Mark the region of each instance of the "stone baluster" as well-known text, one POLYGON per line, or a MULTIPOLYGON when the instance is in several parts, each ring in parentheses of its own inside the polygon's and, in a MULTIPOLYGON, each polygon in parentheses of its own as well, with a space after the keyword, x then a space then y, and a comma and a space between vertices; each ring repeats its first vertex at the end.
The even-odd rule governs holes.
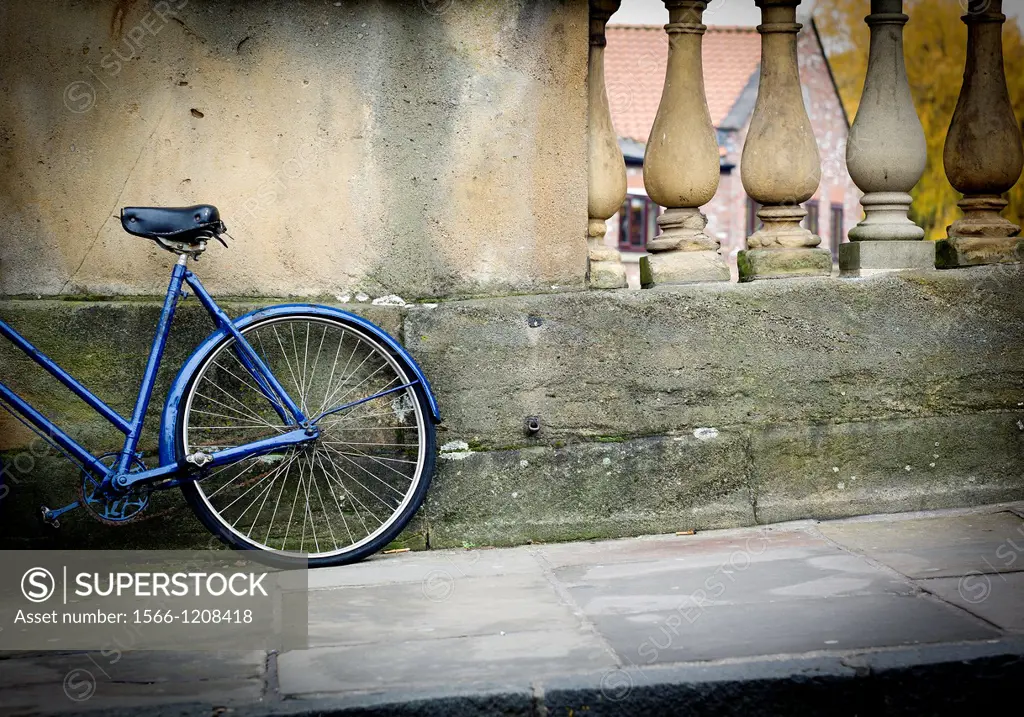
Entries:
POLYGON ((903 0, 871 0, 871 13, 866 19, 871 34, 868 67, 861 102, 848 139, 847 164, 852 179, 865 194, 861 201, 866 217, 848 233, 851 241, 839 246, 840 269, 843 275, 862 276, 887 271, 912 268, 933 269, 935 262, 935 243, 923 241, 926 232, 907 217, 912 201, 910 193, 924 174, 927 158, 927 147, 923 129, 915 109, 906 73, 903 44, 903 29, 909 18, 903 11, 903 0))
POLYGON ((941 268, 1024 261, 1024 240, 1019 239, 1020 228, 1000 215, 1008 202, 1001 196, 1015 185, 1024 167, 1024 152, 1020 130, 1014 115, 1007 87, 1002 54, 1002 26, 1006 19, 1002 12, 1002 0, 970 0, 967 13, 962 19, 968 28, 967 55, 963 84, 946 140, 944 151, 945 172, 952 186, 964 195, 958 205, 964 214, 947 229, 948 239, 938 242, 936 264, 941 268))
POLYGON ((757 99, 741 158, 741 176, 747 194, 763 206, 757 214, 764 226, 747 239, 748 249, 737 254, 740 281, 802 275, 829 275, 832 267, 831 253, 826 249, 817 248, 822 239, 799 225, 808 213, 801 205, 812 197, 820 182, 821 172, 819 152, 802 96, 797 53, 797 34, 802 26, 796 22, 796 9, 801 0, 755 0, 761 11, 762 60, 757 99))
POLYGON ((720 169, 719 147, 707 104, 702 67, 702 41, 706 28, 701 19, 708 4, 705 0, 664 0, 671 18, 665 29, 670 37, 666 77, 658 111, 645 152, 644 181, 648 196, 667 210, 657 220, 662 232, 646 244, 651 256, 640 258, 641 285, 645 288, 660 284, 729 280, 729 269, 718 254, 719 241, 704 233, 708 218, 699 209, 714 198, 719 185, 720 169))
POLYGON ((589 89, 589 194, 588 259, 587 280, 589 288, 602 289, 627 287, 627 281, 619 250, 605 246, 606 222, 620 210, 627 193, 626 171, 623 157, 613 125, 606 88, 604 70, 605 27, 611 15, 618 9, 621 0, 590 0, 590 46, 588 79, 589 89))

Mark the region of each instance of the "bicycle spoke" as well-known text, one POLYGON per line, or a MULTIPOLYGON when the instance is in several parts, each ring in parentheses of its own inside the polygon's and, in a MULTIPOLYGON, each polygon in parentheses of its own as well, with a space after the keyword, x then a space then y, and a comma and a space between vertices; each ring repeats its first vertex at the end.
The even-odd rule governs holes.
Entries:
POLYGON ((263 476, 247 490, 239 496, 233 501, 221 510, 225 512, 254 489, 267 478, 270 474, 275 473, 273 469, 263 476))
MULTIPOLYGON (((306 534, 307 516, 309 516, 309 504, 308 481, 303 481, 303 468, 301 460, 300 463, 300 484, 303 489, 303 495, 304 499, 303 506, 303 514, 302 533, 300 539, 299 552, 303 552, 306 534)), ((314 544, 315 542, 315 530, 314 532, 314 544)))
POLYGON ((296 378, 286 351, 275 326, 274 327, 274 333, 284 359, 293 382, 294 387, 298 389, 298 382, 296 378))
MULTIPOLYGON (((341 335, 332 365, 330 376, 328 379, 327 384, 328 388, 333 385, 333 382, 338 359, 346 337, 346 333, 343 329, 341 335)), ((325 405, 321 404, 316 413, 319 415, 325 409, 325 405)), ((326 393, 325 395, 324 401, 326 401, 326 393)))
POLYGON ((277 476, 265 492, 263 500, 249 529, 246 534, 246 537, 250 537, 268 499, 272 492, 277 480, 277 476))
MULTIPOLYGON (((389 461, 415 465, 419 462, 402 459, 372 456, 363 452, 347 453, 343 451, 338 451, 341 455, 366 457, 377 462, 384 461, 389 461)), ((324 442, 328 444, 336 446, 343 446, 352 445, 339 442, 324 442)), ((398 473, 404 478, 409 478, 392 467, 381 464, 385 467, 394 472, 398 473)))
MULTIPOLYGON (((387 363, 383 364, 371 374, 365 378, 358 384, 352 388, 340 398, 338 399, 340 403, 344 398, 346 398, 349 396, 367 381, 375 375, 380 371, 389 366, 387 363)), ((387 386, 381 390, 386 390, 387 386)), ((364 403, 359 405, 365 405, 364 403)))
MULTIPOLYGON (((223 370, 244 385, 251 389, 255 393, 269 399, 267 392, 243 378, 238 376, 222 365, 215 363, 214 365, 223 370)), ((273 403, 280 405, 276 398, 274 398, 273 403)), ((236 361, 238 360, 236 356, 236 361)))
MULTIPOLYGON (((356 343, 351 352, 341 373, 341 386, 343 388, 348 369, 352 361, 362 342, 357 337, 356 343)), ((333 382, 328 385, 327 389, 330 393, 325 393, 325 397, 323 400, 323 404, 318 412, 318 415, 325 410, 334 394, 333 386, 333 382)), ((368 359, 363 359, 360 365, 368 359)), ((359 366, 354 370, 358 371, 359 366)))
POLYGON ((268 526, 266 537, 264 539, 264 545, 269 545, 270 537, 281 499, 283 495, 288 476, 290 475, 291 469, 291 463, 285 473, 277 500, 275 503, 275 508, 268 526))
POLYGON ((287 540, 290 531, 296 503, 299 495, 299 488, 301 488, 302 482, 301 464, 299 464, 299 470, 298 481, 299 485, 295 492, 295 495, 293 499, 288 521, 286 525, 285 534, 282 543, 281 550, 287 550, 287 540))
POLYGON ((304 374, 298 368, 298 363, 299 359, 294 330, 294 323, 290 323, 289 326, 292 342, 292 346, 294 351, 293 356, 295 360, 295 366, 298 377, 299 404, 304 413, 306 409, 303 403, 304 389, 304 374))
MULTIPOLYGON (((247 472, 258 466, 258 457, 254 457, 251 459, 255 462, 252 463, 237 474, 228 483, 223 485, 208 496, 212 498, 247 472)), ((215 475, 226 469, 239 466, 241 464, 232 464, 212 474, 215 475)), ((208 482, 212 475, 206 477, 204 480, 208 482)))
MULTIPOLYGON (((354 502, 363 507, 369 515, 380 522, 373 512, 364 504, 346 487, 341 479, 335 471, 339 470, 352 480, 355 483, 366 490, 363 486, 342 468, 338 466, 328 457, 328 460, 334 473, 334 478, 337 484, 354 502)), ((360 517, 360 520, 363 524, 364 528, 368 533, 370 532, 364 521, 362 521, 361 515, 356 511, 357 516, 360 517)), ((371 491, 367 491, 374 495, 371 491)))
POLYGON ((337 445, 356 445, 382 447, 418 447, 419 444, 415 443, 382 443, 360 442, 344 442, 334 441, 333 443, 337 445))
MULTIPOLYGON (((351 530, 348 525, 339 501, 324 467, 320 454, 319 447, 313 452, 320 466, 322 471, 327 479, 327 486, 335 502, 336 507, 341 518, 346 531, 349 535, 350 542, 354 543, 355 539, 352 534, 351 530)), ((333 530, 332 537, 333 539, 333 530)))
MULTIPOLYGON (((347 377, 346 372, 348 367, 351 363, 351 360, 354 356, 361 343, 359 341, 354 349, 345 368, 342 373, 342 378, 338 388, 333 390, 325 400, 324 405, 324 411, 330 405, 337 393, 344 389, 347 377)), ((376 354, 370 352, 348 376, 357 374, 366 362, 376 354)))
POLYGON ((316 371, 322 351, 324 342, 326 338, 327 331, 327 327, 325 326, 322 336, 317 349, 317 353, 314 359, 313 366, 311 372, 311 377, 316 377, 316 371))
MULTIPOLYGON (((255 497, 238 516, 235 522, 236 526, 249 510, 263 495, 264 499, 264 503, 272 490, 280 474, 271 479, 269 484, 262 490, 255 497)), ((259 510, 256 514, 258 519, 259 510)))
MULTIPOLYGON (((248 410, 240 411, 210 396, 197 392, 197 396, 225 410, 233 412, 235 415, 230 418, 237 419, 241 418, 247 420, 253 420, 251 419, 262 420, 259 416, 248 410)), ((213 384, 220 391, 225 392, 225 389, 213 384)), ((230 397, 234 400, 238 400, 232 396, 230 397)), ((225 394, 231 396, 228 392, 225 394)))
MULTIPOLYGON (((319 482, 314 479, 313 486, 319 500, 321 509, 321 514, 325 516, 325 521, 335 549, 338 547, 336 538, 335 538, 327 509, 324 504, 322 495, 319 486, 319 482)), ((317 458, 317 449, 314 449, 313 456, 311 459, 311 464, 314 457, 317 458)), ((319 546, 317 550, 319 553, 319 546)))
POLYGON ((399 496, 403 496, 403 493, 391 486, 376 475, 346 456, 332 448, 327 444, 323 444, 328 451, 334 453, 358 468, 371 477, 379 482, 387 488, 398 494, 399 496))
MULTIPOLYGON (((320 422, 320 425, 328 424, 334 426, 342 425, 350 422, 353 414, 345 413, 340 415, 336 420, 330 417, 320 422)), ((367 419, 387 417, 393 415, 393 412, 385 411, 385 412, 373 414, 367 414, 358 417, 363 419, 367 419)), ((353 410, 357 409, 368 404, 368 402, 356 407, 353 410)))

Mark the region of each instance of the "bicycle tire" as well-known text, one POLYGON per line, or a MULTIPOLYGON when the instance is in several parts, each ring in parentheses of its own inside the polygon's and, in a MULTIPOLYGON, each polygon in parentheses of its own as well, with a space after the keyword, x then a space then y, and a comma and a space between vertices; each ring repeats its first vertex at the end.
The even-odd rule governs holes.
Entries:
MULTIPOLYGON (((247 534, 226 515, 233 505, 217 507, 212 499, 224 488, 214 489, 213 475, 184 483, 181 488, 186 501, 203 525, 223 542, 235 549, 261 551, 273 562, 286 565, 299 564, 318 568, 356 562, 380 551, 400 534, 422 504, 433 476, 436 454, 436 434, 425 389, 418 385, 391 395, 382 413, 364 416, 362 423, 350 424, 359 407, 322 420, 323 437, 304 453, 295 447, 286 449, 270 457, 281 462, 259 477, 260 466, 247 480, 257 479, 247 490, 246 495, 268 479, 272 482, 255 495, 257 501, 262 494, 263 500, 247 534), (373 492, 346 471, 345 466, 354 472, 357 468, 369 474, 368 464, 381 472, 385 467, 393 473, 401 474, 399 463, 408 464, 413 461, 389 456, 409 455, 408 444, 401 440, 391 443, 377 443, 376 439, 353 443, 351 439, 369 431, 392 432, 408 437, 407 412, 415 418, 416 454, 415 469, 400 503, 383 519, 374 515, 381 525, 371 531, 364 516, 374 513, 366 504, 373 492), (289 520, 290 524, 302 489, 305 493, 301 538, 305 540, 308 514, 316 549, 311 555, 308 551, 290 549, 294 542, 289 543, 290 525, 286 528, 280 549, 274 547, 271 538, 283 494, 295 464, 299 473, 289 520), (309 497, 315 493, 326 516, 331 500, 323 501, 325 493, 332 496, 352 542, 346 546, 339 546, 330 518, 324 519, 331 534, 334 549, 321 552, 316 536, 317 517, 312 516, 309 497), (267 531, 268 540, 252 538, 254 530, 279 478, 282 486, 267 531), (358 515, 366 534, 357 540, 345 516, 347 511, 351 517, 358 515), (327 467, 324 460, 345 460, 341 468, 327 467), (385 425, 363 426, 369 417, 385 425), (364 456, 374 462, 361 466, 364 456), (342 439, 336 434, 347 430, 342 439), (356 452, 344 452, 345 446, 356 452), (326 441, 330 435, 335 441, 326 441)), ((318 377, 317 368, 329 330, 340 331, 333 367, 323 392, 325 402, 348 384, 354 384, 349 390, 357 390, 369 377, 356 384, 360 374, 354 372, 344 375, 362 347, 366 354, 359 364, 359 369, 374 357, 381 359, 381 366, 368 375, 372 377, 387 367, 383 380, 393 371, 393 381, 412 382, 411 372, 402 357, 357 324, 340 316, 328 316, 298 311, 253 322, 241 331, 293 397, 305 405, 318 377), (307 365, 298 374, 298 342, 305 340, 304 363, 308 364, 310 334, 315 344, 317 339, 314 327, 324 327, 311 377, 306 377, 307 365), (280 371, 282 362, 268 351, 263 337, 268 327, 272 328, 287 364, 287 371, 280 371), (335 370, 343 350, 348 353, 347 336, 351 336, 356 341, 347 365, 335 383, 335 370), (288 351, 279 337, 286 326, 295 350, 295 367, 287 359, 288 351), (294 330, 299 324, 306 327, 305 336, 295 339, 294 330)), ((217 362, 222 356, 237 357, 230 349, 235 343, 234 337, 226 336, 213 347, 188 378, 176 429, 175 447, 179 460, 196 449, 196 444, 215 429, 224 429, 245 435, 246 440, 259 440, 251 434, 264 426, 255 423, 256 418, 245 418, 253 423, 242 424, 238 416, 244 414, 235 403, 243 403, 242 396, 256 395, 260 388, 251 381, 252 377, 217 362), (236 419, 234 424, 223 426, 204 425, 192 416, 212 414, 220 417, 207 419, 223 423, 232 416, 236 419), (199 390, 222 381, 219 406, 199 390), (216 411, 204 411, 196 406, 217 407, 216 411), (230 398, 231 389, 244 392, 230 398), (234 414, 223 406, 235 407, 234 414), (215 378, 207 378, 211 368, 215 378)), ((263 396, 264 408, 257 411, 248 405, 245 416, 257 416, 269 429, 280 431, 284 425, 272 425, 272 403, 263 396)), ((246 459, 221 470, 251 464, 228 482, 228 486, 261 462, 267 463, 267 456, 246 459)), ((400 481, 389 474, 380 473, 388 478, 373 477, 383 485, 400 481)), ((385 401, 383 397, 359 405, 366 408, 376 401, 385 401)), ((234 490, 240 490, 248 484, 243 480, 234 490)), ((378 497, 379 502, 387 507, 389 502, 378 497)), ((391 503, 396 499, 387 493, 391 503)))

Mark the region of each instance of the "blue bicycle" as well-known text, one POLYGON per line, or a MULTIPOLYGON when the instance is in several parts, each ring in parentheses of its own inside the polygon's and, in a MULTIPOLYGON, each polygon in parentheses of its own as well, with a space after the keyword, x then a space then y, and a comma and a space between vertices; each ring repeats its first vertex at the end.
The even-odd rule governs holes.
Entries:
POLYGON ((82 469, 79 500, 58 510, 43 509, 43 518, 51 522, 80 506, 101 522, 117 525, 138 518, 148 506, 151 491, 180 487, 188 504, 206 527, 234 549, 269 551, 271 559, 315 567, 351 563, 377 552, 397 536, 423 502, 434 469, 437 404, 419 366, 395 339, 366 319, 326 306, 295 304, 267 307, 232 321, 187 267, 214 239, 224 244, 225 227, 215 206, 203 205, 185 208, 123 208, 122 227, 131 234, 148 239, 178 256, 131 419, 121 416, 1 320, 0 333, 126 436, 121 451, 96 457, 1 382, 0 404, 56 447, 82 469), (137 447, 175 310, 188 285, 217 327, 184 364, 170 388, 163 411, 159 439, 159 466, 147 468, 137 447))

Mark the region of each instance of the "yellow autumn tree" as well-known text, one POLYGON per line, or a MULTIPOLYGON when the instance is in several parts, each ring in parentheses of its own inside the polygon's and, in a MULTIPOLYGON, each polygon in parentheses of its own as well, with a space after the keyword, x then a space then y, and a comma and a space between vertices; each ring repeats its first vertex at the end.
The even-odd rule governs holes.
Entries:
MULTIPOLYGON (((924 128, 928 149, 928 161, 924 176, 912 193, 914 198, 912 218, 925 228, 929 239, 944 238, 947 226, 959 215, 956 204, 960 197, 945 177, 942 157, 946 134, 960 93, 965 62, 967 29, 960 18, 964 13, 962 0, 905 0, 904 7, 911 20, 905 28, 905 54, 908 78, 918 114, 924 128)), ((870 6, 869 0, 820 0, 815 10, 815 19, 822 36, 842 99, 852 120, 856 115, 866 74, 869 48, 869 30, 864 21, 870 6)), ((1020 27, 1015 20, 1009 19, 1003 29, 1004 61, 1011 100, 1019 123, 1024 127, 1024 44, 1020 27)), ((1018 182, 1008 196, 1010 204, 1003 215, 1019 226, 1024 218, 1024 182, 1018 182)))

